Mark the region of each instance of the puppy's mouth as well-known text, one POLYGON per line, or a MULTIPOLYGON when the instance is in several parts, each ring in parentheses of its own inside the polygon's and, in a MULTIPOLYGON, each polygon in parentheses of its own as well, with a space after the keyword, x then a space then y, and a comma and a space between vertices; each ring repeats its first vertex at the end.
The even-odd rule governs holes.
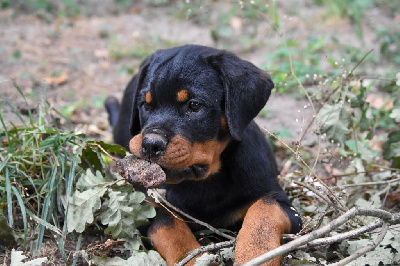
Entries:
POLYGON ((165 168, 160 165, 164 171, 166 175, 167 178, 166 183, 169 184, 176 184, 181 182, 184 180, 199 180, 203 179, 207 177, 208 166, 206 165, 196 164, 185 168, 179 169, 171 169, 165 168))
POLYGON ((157 164, 161 166, 165 172, 167 177, 167 183, 179 183, 184 179, 197 180, 204 179, 220 170, 221 164, 220 155, 227 145, 228 141, 211 140, 204 142, 190 142, 187 138, 177 135, 170 139, 166 140, 158 134, 148 133, 146 135, 138 134, 131 139, 129 146, 132 153, 137 157, 157 164))
POLYGON ((176 184, 181 182, 184 180, 200 180, 206 178, 208 175, 208 166, 204 164, 195 164, 187 167, 175 169, 176 168, 169 168, 168 166, 164 166, 163 163, 156 159, 152 158, 142 158, 140 159, 146 160, 152 163, 158 164, 166 174, 166 183, 169 184, 176 184))

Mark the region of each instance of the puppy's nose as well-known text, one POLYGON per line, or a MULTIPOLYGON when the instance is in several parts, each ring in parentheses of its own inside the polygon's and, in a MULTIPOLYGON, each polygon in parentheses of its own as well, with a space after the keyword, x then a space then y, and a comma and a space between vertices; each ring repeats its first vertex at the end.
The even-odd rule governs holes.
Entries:
POLYGON ((167 140, 162 136, 158 134, 150 133, 151 134, 147 134, 143 137, 141 151, 144 157, 150 159, 159 157, 166 149, 167 144, 167 140))

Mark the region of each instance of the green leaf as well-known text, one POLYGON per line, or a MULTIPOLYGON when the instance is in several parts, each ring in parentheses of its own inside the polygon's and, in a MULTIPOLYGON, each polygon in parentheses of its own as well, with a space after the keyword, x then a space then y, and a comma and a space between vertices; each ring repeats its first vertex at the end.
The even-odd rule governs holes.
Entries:
POLYGON ((70 119, 72 115, 75 111, 77 108, 79 104, 76 100, 75 102, 70 102, 66 105, 61 107, 59 110, 60 114, 66 118, 70 119))
POLYGON ((143 266, 154 265, 161 266, 165 266, 167 265, 163 258, 154 250, 151 250, 147 252, 134 252, 131 257, 126 260, 119 257, 107 258, 109 257, 101 257, 93 255, 89 258, 91 262, 96 265, 111 266, 111 265, 116 266, 124 266, 128 265, 143 266))
POLYGON ((47 257, 33 259, 26 262, 22 262, 27 258, 24 254, 23 256, 23 251, 17 251, 14 249, 12 249, 11 254, 11 262, 10 266, 39 266, 48 261, 47 257))
POLYGON ((383 152, 383 155, 384 159, 391 159, 395 157, 400 157, 400 131, 393 131, 395 132, 391 132, 388 136, 388 140, 382 145, 383 152))
POLYGON ((124 248, 125 248, 131 251, 135 251, 139 250, 144 247, 141 236, 139 230, 136 230, 136 231, 133 238, 123 239, 125 238, 121 238, 119 239, 124 241, 124 248))
POLYGON ((97 144, 101 146, 104 150, 111 154, 117 154, 122 156, 125 157, 127 153, 126 149, 119 145, 115 144, 109 144, 102 141, 99 141, 95 142, 87 142, 90 144, 97 144))
POLYGON ((300 250, 295 252, 295 260, 292 260, 292 264, 295 265, 316 265, 317 259, 312 256, 308 253, 300 250))
POLYGON ((360 127, 360 131, 363 132, 371 129, 371 128, 375 123, 375 122, 371 113, 371 109, 369 108, 365 110, 362 110, 361 115, 361 117, 358 123, 359 123, 360 127))
POLYGON ((91 224, 94 220, 94 212, 101 208, 101 198, 107 189, 106 187, 95 187, 97 188, 85 190, 84 192, 76 191, 70 201, 68 206, 67 217, 67 224, 68 232, 72 232, 74 230, 79 233, 84 232, 86 224, 91 224))
POLYGON ((18 50, 14 50, 13 53, 13 57, 16 59, 20 59, 21 58, 21 54, 20 50, 16 49, 18 50))
POLYGON ((351 123, 350 117, 348 113, 344 109, 341 104, 329 105, 331 104, 325 104, 317 115, 317 119, 321 124, 321 133, 325 133, 328 139, 336 141, 343 143, 351 132, 349 128, 351 123))
POLYGON ((114 239, 119 238, 133 238, 136 232, 136 228, 142 224, 147 223, 147 219, 155 217, 155 209, 151 206, 141 205, 141 204, 145 198, 144 194, 140 192, 136 192, 130 193, 118 191, 108 191, 109 200, 105 201, 103 206, 106 206, 106 210, 99 216, 103 224, 108 225, 108 227, 105 231, 105 233, 111 233, 114 239))
POLYGON ((106 166, 103 160, 102 161, 101 153, 98 148, 91 145, 85 145, 87 146, 83 149, 82 150, 82 154, 80 159, 81 161, 80 166, 84 169, 91 169, 93 172, 98 171, 103 172, 106 168, 106 166))
POLYGON ((397 109, 393 109, 390 115, 390 117, 394 119, 397 123, 400 123, 400 108, 395 108, 397 109))
POLYGON ((81 191, 83 191, 99 187, 104 187, 110 185, 114 182, 113 180, 105 179, 99 171, 96 171, 96 175, 94 175, 90 169, 87 169, 85 174, 82 175, 79 179, 76 185, 77 189, 81 191))
POLYGON ((133 253, 131 257, 127 260, 127 264, 130 265, 136 265, 141 266, 154 265, 165 266, 167 265, 165 261, 160 255, 159 253, 153 250, 151 250, 146 253, 147 252, 137 252, 133 253))
POLYGON ((284 139, 285 138, 293 138, 293 136, 291 132, 286 128, 282 126, 281 126, 279 130, 279 133, 277 134, 280 138, 284 139))
POLYGON ((367 142, 365 141, 364 143, 360 141, 356 140, 349 140, 345 142, 346 147, 349 148, 352 153, 355 154, 365 161, 368 162, 372 162, 374 158, 372 151, 367 147, 365 147, 367 142))
MULTIPOLYGON (((374 250, 369 252, 348 264, 353 266, 364 265, 368 264, 371 265, 393 265, 394 262, 400 260, 400 252, 392 252, 391 248, 386 247, 389 244, 395 244, 396 239, 392 235, 389 230, 384 239, 374 250)), ((360 249, 368 245, 372 244, 373 239, 358 239, 360 240, 348 241, 349 245, 348 251, 350 255, 355 253, 360 249)))
POLYGON ((381 243, 381 245, 386 246, 390 245, 392 248, 396 249, 397 253, 400 253, 400 236, 396 231, 395 235, 392 231, 389 230, 386 235, 384 239, 381 243))

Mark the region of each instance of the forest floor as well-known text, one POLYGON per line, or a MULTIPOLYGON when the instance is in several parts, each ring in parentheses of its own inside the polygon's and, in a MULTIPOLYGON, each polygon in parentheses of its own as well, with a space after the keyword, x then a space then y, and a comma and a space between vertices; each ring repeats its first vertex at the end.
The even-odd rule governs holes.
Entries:
MULTIPOLYGON (((369 75, 374 79, 400 67, 386 60, 381 53, 382 42, 378 34, 381 28, 391 31, 400 23, 400 14, 393 14, 386 9, 373 8, 365 10, 360 27, 350 18, 330 14, 326 7, 315 4, 311 1, 279 1, 275 15, 279 18, 279 30, 275 26, 273 18, 261 14, 256 26, 246 18, 235 15, 229 2, 206 1, 204 6, 171 1, 167 4, 150 5, 146 0, 126 7, 112 0, 99 1, 89 0, 79 4, 79 14, 68 17, 34 11, 22 12, 18 9, 0 9, 0 94, 1 114, 6 124, 20 122, 13 107, 27 120, 27 110, 36 111, 37 104, 45 99, 65 117, 60 120, 61 125, 71 130, 84 133, 90 138, 112 142, 111 130, 103 104, 107 96, 114 95, 120 98, 125 87, 143 59, 156 50, 186 44, 198 44, 229 50, 260 67, 271 72, 278 71, 279 51, 295 39, 293 61, 307 53, 308 57, 318 55, 318 73, 313 72, 316 68, 307 69, 309 62, 301 63, 304 85, 318 89, 319 82, 333 67, 327 58, 335 58, 343 67, 343 71, 349 71, 357 64, 350 58, 355 52, 348 47, 357 49, 359 59, 373 49, 372 54, 366 63, 356 68, 360 75, 369 75), (356 35, 357 29, 362 31, 362 37, 356 35), (25 95, 28 105, 19 92, 25 95), (319 44, 319 48, 309 48, 319 44), (15 88, 14 81, 21 90, 15 88)), ((278 83, 264 110, 255 121, 272 132, 280 132, 282 139, 292 144, 301 139, 306 126, 313 118, 314 113, 300 86, 293 86, 285 92, 285 83, 278 83)), ((302 146, 312 151, 317 139, 313 127, 302 139, 302 146)), ((379 88, 372 88, 371 92, 377 101, 390 95, 383 96, 379 88)), ((283 160, 278 158, 280 169, 284 168, 283 160)))
MULTIPOLYGON (((325 9, 316 5, 300 4, 295 1, 286 1, 279 4, 278 11, 284 33, 284 37, 277 33, 267 19, 259 23, 256 34, 251 44, 246 44, 243 39, 247 30, 240 18, 232 16, 229 22, 234 31, 229 37, 213 38, 212 34, 220 18, 217 13, 228 8, 222 4, 217 4, 203 14, 189 20, 183 13, 189 10, 172 5, 151 6, 140 4, 125 9, 111 0, 96 4, 92 1, 86 1, 80 7, 80 15, 73 18, 58 18, 48 21, 37 15, 17 12, 11 9, 0 9, 0 99, 8 101, 22 110, 26 107, 22 98, 14 87, 12 80, 20 87, 33 106, 44 97, 54 106, 62 111, 75 126, 79 125, 89 136, 110 139, 107 117, 102 105, 105 98, 109 95, 121 96, 124 88, 143 58, 158 49, 190 43, 229 49, 258 66, 268 65, 268 54, 274 54, 284 40, 294 39, 300 43, 299 53, 309 38, 325 38, 326 47, 335 45, 332 42, 333 36, 338 44, 332 49, 329 56, 335 55, 339 59, 344 47, 339 44, 350 44, 365 53, 373 48, 379 60, 379 45, 376 31, 377 27, 393 27, 400 19, 399 15, 393 19, 378 9, 369 10, 363 27, 363 39, 357 38, 354 23, 349 19, 337 17, 327 17, 325 9)), ((291 141, 300 137, 303 123, 296 121, 308 121, 312 115, 311 108, 305 109, 309 101, 298 91, 288 94, 274 92, 267 104, 265 115, 257 120, 271 131, 288 130, 291 141)), ((2 104, 5 121, 16 121, 15 115, 7 105, 2 104)), ((377 76, 387 70, 383 68, 374 70, 377 76)), ((330 66, 327 62, 321 62, 322 71, 330 66)))

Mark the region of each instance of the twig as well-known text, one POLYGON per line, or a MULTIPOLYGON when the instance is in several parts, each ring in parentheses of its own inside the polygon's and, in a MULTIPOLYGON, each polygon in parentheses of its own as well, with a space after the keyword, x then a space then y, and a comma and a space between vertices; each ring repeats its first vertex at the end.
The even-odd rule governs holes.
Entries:
POLYGON ((388 167, 375 164, 372 164, 372 166, 377 167, 384 169, 393 171, 400 172, 400 169, 396 168, 388 167))
POLYGON ((308 189, 313 192, 323 200, 329 204, 330 205, 332 205, 332 201, 328 198, 326 197, 322 194, 316 189, 310 185, 307 184, 303 182, 293 180, 293 184, 294 183, 298 185, 302 186, 308 189))
POLYGON ((386 169, 384 170, 374 170, 364 171, 356 172, 341 174, 337 174, 320 178, 323 180, 328 180, 330 179, 343 177, 355 175, 362 174, 367 174, 371 173, 387 171, 386 169))
MULTIPOLYGON (((317 114, 315 107, 310 95, 308 93, 299 79, 295 73, 293 66, 292 58, 288 48, 286 40, 284 42, 287 52, 290 66, 290 70, 292 75, 295 79, 298 84, 305 94, 312 108, 313 112, 313 118, 315 118, 317 114)), ((316 156, 312 169, 314 169, 318 161, 319 156, 320 154, 321 144, 320 135, 318 135, 318 149, 316 153, 316 156)), ((300 148, 301 144, 306 132, 304 132, 301 136, 299 140, 297 141, 296 154, 298 153, 298 149, 300 148)), ((308 130, 311 125, 310 123, 306 131, 308 130)))
POLYGON ((383 222, 379 220, 379 221, 375 222, 375 223, 352 230, 351 231, 339 234, 329 237, 317 239, 312 241, 307 244, 307 246, 312 247, 323 245, 326 245, 342 241, 343 240, 353 237, 355 237, 364 233, 368 232, 377 228, 383 224, 383 222))
POLYGON ((365 254, 370 251, 375 249, 383 240, 388 230, 388 223, 384 222, 386 223, 383 223, 383 226, 381 231, 373 242, 365 247, 359 250, 355 253, 344 259, 338 262, 330 265, 335 266, 342 266, 346 265, 350 262, 365 254))
POLYGON ((396 179, 383 181, 371 182, 362 183, 356 184, 347 184, 339 186, 340 187, 349 187, 364 186, 375 185, 390 184, 396 182, 400 182, 400 178, 398 178, 396 179))
POLYGON ((235 240, 235 238, 222 232, 208 224, 195 218, 188 214, 184 212, 178 208, 174 206, 170 203, 163 197, 161 196, 157 190, 154 190, 155 194, 156 194, 158 199, 164 202, 165 205, 184 216, 203 226, 207 228, 216 234, 217 234, 230 240, 235 240))
POLYGON ((394 214, 383 210, 377 209, 365 209, 353 208, 348 211, 340 216, 336 219, 330 222, 324 226, 306 235, 301 236, 290 242, 268 252, 250 261, 243 265, 248 266, 259 265, 271 259, 293 250, 310 242, 332 231, 338 227, 359 215, 371 216, 379 218, 390 224, 396 224, 400 223, 400 213, 394 214))
MULTIPOLYGON (((348 81, 350 77, 353 73, 356 68, 361 64, 370 53, 372 53, 373 49, 372 49, 366 53, 357 63, 342 81, 339 85, 336 86, 324 100, 322 104, 321 104, 316 112, 316 113, 320 113, 319 112, 324 105, 331 97, 344 83, 348 81)), ((301 142, 302 140, 314 122, 316 118, 314 115, 303 133, 300 139, 301 142)))
POLYGON ((194 250, 190 251, 190 253, 182 260, 178 263, 174 265, 176 266, 182 266, 186 264, 191 260, 198 255, 202 253, 227 247, 231 246, 235 244, 235 239, 227 241, 224 242, 214 243, 206 246, 203 246, 194 250))
POLYGON ((348 210, 340 201, 329 186, 326 185, 318 176, 312 168, 304 161, 300 155, 296 154, 296 152, 289 146, 277 136, 265 128, 263 128, 267 133, 275 138, 281 143, 294 154, 296 155, 296 156, 310 172, 330 193, 331 195, 338 204, 341 211, 346 211, 348 210))
POLYGON ((89 143, 90 146, 93 146, 98 148, 104 153, 111 159, 114 161, 116 161, 119 159, 117 158, 114 156, 113 156, 109 153, 100 145, 96 143, 89 143))

